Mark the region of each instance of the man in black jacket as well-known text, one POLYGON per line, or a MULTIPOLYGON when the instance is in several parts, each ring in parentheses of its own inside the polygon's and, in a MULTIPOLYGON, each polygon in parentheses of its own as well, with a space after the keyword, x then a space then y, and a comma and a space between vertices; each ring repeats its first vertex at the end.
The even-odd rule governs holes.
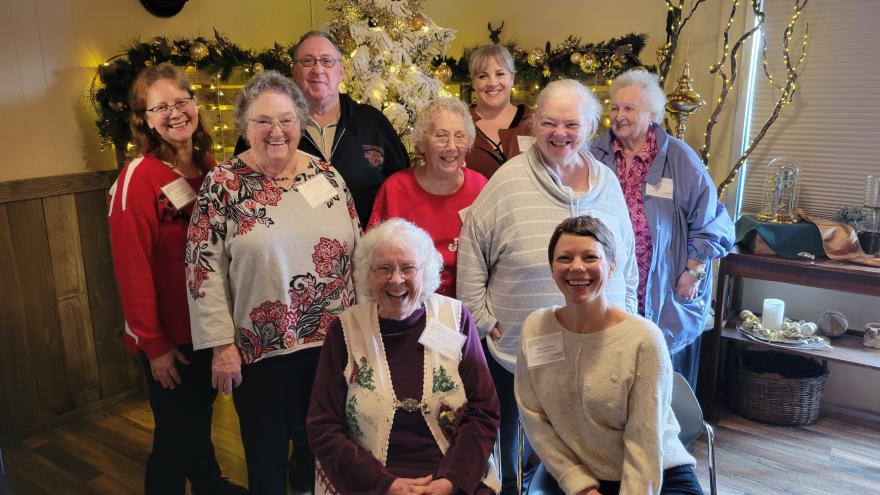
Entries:
MULTIPOLYGON (((387 118, 377 109, 369 105, 356 103, 349 95, 339 93, 339 85, 344 75, 341 50, 331 34, 320 31, 310 31, 301 37, 295 49, 295 59, 291 68, 293 79, 303 92, 309 105, 311 120, 303 123, 299 149, 331 163, 342 175, 352 194, 361 224, 365 226, 370 216, 374 200, 380 186, 388 176, 409 166, 408 154, 399 137, 387 118)), ((247 148, 240 139, 235 154, 247 148)))

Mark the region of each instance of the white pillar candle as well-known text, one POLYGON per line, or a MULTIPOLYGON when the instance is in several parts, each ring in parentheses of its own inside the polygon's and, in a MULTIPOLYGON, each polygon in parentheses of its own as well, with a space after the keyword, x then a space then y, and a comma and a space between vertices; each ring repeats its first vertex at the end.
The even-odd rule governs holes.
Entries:
POLYGON ((783 321, 785 306, 785 304, 783 300, 769 298, 764 300, 762 316, 762 325, 766 328, 775 331, 779 331, 783 321))

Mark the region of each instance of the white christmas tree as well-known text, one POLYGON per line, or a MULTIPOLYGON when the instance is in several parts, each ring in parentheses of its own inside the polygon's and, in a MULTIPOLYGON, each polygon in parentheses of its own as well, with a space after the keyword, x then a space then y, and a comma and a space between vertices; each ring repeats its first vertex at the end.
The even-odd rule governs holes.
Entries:
POLYGON ((433 98, 441 94, 443 86, 430 63, 435 57, 442 55, 455 35, 455 30, 440 27, 421 12, 422 0, 330 0, 328 8, 333 14, 329 29, 348 56, 343 90, 356 100, 371 105, 383 111, 406 144, 417 113, 433 98))

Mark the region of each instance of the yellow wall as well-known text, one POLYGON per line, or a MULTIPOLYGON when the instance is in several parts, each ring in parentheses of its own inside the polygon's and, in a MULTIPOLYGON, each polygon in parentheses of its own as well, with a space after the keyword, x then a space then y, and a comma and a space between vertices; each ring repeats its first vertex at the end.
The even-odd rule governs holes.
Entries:
MULTIPOLYGON (((321 26, 329 18, 322 0, 189 0, 181 13, 170 19, 159 19, 146 12, 138 0, 0 0, 0 32, 5 33, 0 44, 0 137, 5 160, 0 170, 0 181, 115 168, 113 152, 109 149, 102 151, 87 96, 95 66, 120 51, 134 38, 145 40, 158 35, 171 37, 203 35, 210 38, 215 27, 242 47, 262 49, 276 42, 288 45, 305 30, 321 26)), ((525 48, 541 46, 548 40, 556 44, 571 33, 587 42, 597 42, 630 32, 645 32, 650 36, 642 60, 654 64, 654 52, 665 40, 665 3, 661 0, 620 0, 613 2, 582 0, 527 1, 523 0, 426 0, 424 11, 440 25, 459 30, 449 54, 458 56, 464 46, 488 42, 487 22, 506 22, 502 38, 517 41, 525 48)), ((716 81, 706 71, 717 52, 720 26, 727 20, 720 1, 701 6, 693 23, 691 58, 698 89, 708 100, 716 94, 716 81)), ((693 118, 688 141, 698 144, 708 112, 704 109, 693 118)), ((729 128, 716 131, 719 153, 730 146, 720 137, 730 134, 729 128)), ((716 178, 728 165, 722 158, 712 166, 716 178)))

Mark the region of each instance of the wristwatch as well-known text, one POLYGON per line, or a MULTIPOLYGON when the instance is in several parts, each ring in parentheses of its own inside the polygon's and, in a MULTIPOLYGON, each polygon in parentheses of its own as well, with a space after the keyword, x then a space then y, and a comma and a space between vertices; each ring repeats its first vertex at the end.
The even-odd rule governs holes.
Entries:
POLYGON ((704 271, 699 271, 689 268, 691 267, 686 267, 686 272, 699 280, 703 280, 706 276, 706 272, 704 271))

